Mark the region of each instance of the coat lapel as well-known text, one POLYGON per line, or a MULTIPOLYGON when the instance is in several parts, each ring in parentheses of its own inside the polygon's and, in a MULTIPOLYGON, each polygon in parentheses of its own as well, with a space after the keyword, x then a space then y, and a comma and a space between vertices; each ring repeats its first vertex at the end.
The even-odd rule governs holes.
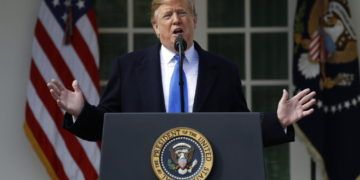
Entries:
POLYGON ((143 58, 139 63, 136 69, 137 80, 139 88, 144 109, 142 109, 146 112, 165 112, 165 108, 163 91, 161 74, 160 59, 159 50, 160 52, 160 44, 157 45, 150 48, 145 52, 145 56, 143 58))
MULTIPOLYGON (((144 112, 164 112, 166 111, 164 99, 161 74, 160 57, 160 50, 161 44, 159 44, 150 48, 146 50, 145 55, 138 63, 136 70, 136 77, 141 97, 143 101, 144 112)), ((198 75, 197 84, 193 109, 193 112, 197 112, 201 111, 201 107, 206 100, 216 80, 218 71, 217 70, 216 63, 214 63, 211 57, 195 42, 195 48, 199 55, 199 60, 198 75)))
POLYGON ((197 85, 195 94, 195 98, 193 110, 194 112, 198 112, 201 111, 201 108, 206 99, 209 95, 216 80, 218 71, 216 65, 213 61, 211 57, 195 42, 195 48, 197 51, 199 55, 199 61, 198 74, 197 85))

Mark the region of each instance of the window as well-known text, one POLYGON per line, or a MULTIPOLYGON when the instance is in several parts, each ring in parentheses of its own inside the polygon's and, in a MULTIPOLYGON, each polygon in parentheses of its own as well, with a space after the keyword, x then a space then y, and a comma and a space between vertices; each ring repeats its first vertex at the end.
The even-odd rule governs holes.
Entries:
MULTIPOLYGON (((290 26, 288 24, 288 0, 224 0, 220 1, 216 0, 207 0, 207 13, 208 25, 205 30, 208 34, 207 39, 209 51, 217 53, 230 59, 236 63, 239 67, 240 73, 245 91, 245 95, 249 106, 252 110, 261 112, 276 111, 277 104, 282 94, 282 88, 289 89, 290 82, 289 71, 289 45, 288 43, 290 26)), ((268 179, 280 180, 290 179, 289 172, 289 148, 286 143, 285 145, 278 146, 265 149, 266 168, 268 179)))
POLYGON ((112 61, 117 57, 128 52, 146 47, 158 41, 152 30, 150 22, 150 13, 149 6, 152 0, 102 0, 96 2, 95 6, 97 15, 97 19, 99 27, 100 63, 101 84, 102 90, 106 83, 107 79, 109 78, 112 61))

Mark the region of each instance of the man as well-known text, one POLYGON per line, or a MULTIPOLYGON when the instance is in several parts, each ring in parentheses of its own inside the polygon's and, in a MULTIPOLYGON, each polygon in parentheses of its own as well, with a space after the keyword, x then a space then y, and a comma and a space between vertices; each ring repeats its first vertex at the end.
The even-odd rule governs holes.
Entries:
MULTIPOLYGON (((193 40, 194 32, 197 22, 194 0, 153 0, 151 11, 151 22, 154 30, 161 43, 146 49, 124 55, 115 62, 113 71, 106 89, 97 107, 90 105, 85 101, 77 81, 73 82, 73 92, 64 88, 64 86, 55 79, 48 83, 51 94, 61 108, 66 111, 64 127, 81 138, 89 140, 101 140, 104 113, 109 112, 171 112, 170 82, 176 61, 174 57, 176 53, 174 46, 175 39, 181 34, 188 45, 185 53, 184 70, 187 83, 187 112, 245 112, 249 111, 241 89, 241 83, 236 66, 224 59, 205 51, 193 40)), ((265 146, 292 141, 294 134, 291 124, 313 112, 312 106, 316 102, 313 98, 315 94, 307 88, 289 100, 287 90, 283 90, 283 95, 278 106, 277 113, 262 113, 263 142, 265 146)))

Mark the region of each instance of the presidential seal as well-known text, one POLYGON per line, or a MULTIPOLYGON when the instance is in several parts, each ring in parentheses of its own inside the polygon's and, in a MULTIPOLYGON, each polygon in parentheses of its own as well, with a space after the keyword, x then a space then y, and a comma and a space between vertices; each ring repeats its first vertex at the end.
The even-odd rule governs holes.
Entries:
POLYGON ((188 180, 192 179, 201 180, 205 179, 210 173, 212 168, 214 156, 210 143, 203 134, 193 129, 185 127, 177 127, 164 132, 156 141, 153 146, 151 154, 151 162, 154 172, 159 179, 163 179, 188 180))

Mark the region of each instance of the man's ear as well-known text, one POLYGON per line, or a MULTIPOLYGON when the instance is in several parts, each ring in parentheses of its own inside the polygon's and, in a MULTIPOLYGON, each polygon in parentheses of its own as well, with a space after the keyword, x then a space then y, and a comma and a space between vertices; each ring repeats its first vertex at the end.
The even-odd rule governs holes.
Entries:
POLYGON ((160 34, 158 26, 156 22, 155 21, 152 25, 154 31, 157 37, 159 38, 160 34))

